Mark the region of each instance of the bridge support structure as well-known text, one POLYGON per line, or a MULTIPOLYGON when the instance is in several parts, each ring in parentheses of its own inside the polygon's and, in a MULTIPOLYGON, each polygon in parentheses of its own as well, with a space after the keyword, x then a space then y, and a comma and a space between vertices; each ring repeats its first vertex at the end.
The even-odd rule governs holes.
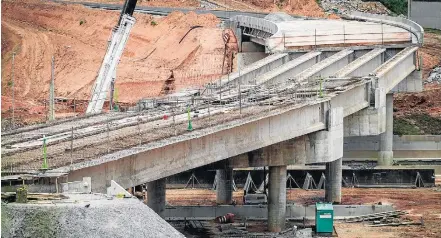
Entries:
POLYGON ((378 165, 386 166, 394 164, 393 163, 393 95, 394 94, 390 93, 386 95, 386 128, 385 132, 380 135, 380 150, 378 156, 378 165))
POLYGON ((339 204, 340 202, 341 204, 341 198, 342 176, 342 158, 340 158, 336 160, 331 162, 326 163, 325 175, 326 179, 325 186, 325 198, 326 202, 339 204))
POLYGON ((226 168, 224 169, 220 169, 216 170, 216 176, 217 180, 216 189, 216 202, 217 204, 228 205, 232 203, 233 191, 233 169, 231 168, 226 168))
POLYGON ((147 199, 148 199, 147 203, 148 207, 149 207, 161 217, 164 218, 165 207, 166 199, 166 180, 167 179, 164 178, 153 181, 147 183, 147 199))
POLYGON ((287 166, 285 165, 281 166, 270 166, 269 169, 268 195, 268 230, 271 232, 279 232, 284 230, 286 221, 286 188, 287 166))

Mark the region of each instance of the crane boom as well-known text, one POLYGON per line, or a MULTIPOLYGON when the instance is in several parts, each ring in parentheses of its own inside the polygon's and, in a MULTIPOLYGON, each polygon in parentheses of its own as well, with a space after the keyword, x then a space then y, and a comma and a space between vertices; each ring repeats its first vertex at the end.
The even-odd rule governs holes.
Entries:
POLYGON ((108 43, 107 50, 103 60, 95 82, 86 112, 86 114, 100 113, 102 111, 103 105, 109 93, 110 86, 116 77, 116 69, 126 44, 132 28, 136 21, 134 17, 132 16, 136 5, 137 0, 126 0, 122 9, 118 23, 112 30, 110 39, 108 43))

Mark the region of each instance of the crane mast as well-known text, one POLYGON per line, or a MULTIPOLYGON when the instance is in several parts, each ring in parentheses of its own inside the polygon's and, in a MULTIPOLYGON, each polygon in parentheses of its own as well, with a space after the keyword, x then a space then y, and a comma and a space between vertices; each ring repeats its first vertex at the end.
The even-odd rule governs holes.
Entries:
POLYGON ((106 53, 103 60, 95 82, 86 112, 88 114, 100 113, 102 111, 104 103, 110 91, 111 86, 114 82, 116 77, 116 69, 123 52, 132 28, 136 21, 133 15, 137 0, 126 0, 122 9, 118 23, 112 30, 110 39, 109 40, 106 53))

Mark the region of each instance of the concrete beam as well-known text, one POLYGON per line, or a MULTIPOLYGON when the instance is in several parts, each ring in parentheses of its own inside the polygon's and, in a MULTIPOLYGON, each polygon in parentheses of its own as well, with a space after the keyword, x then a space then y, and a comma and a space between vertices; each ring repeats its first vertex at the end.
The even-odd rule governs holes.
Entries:
POLYGON ((345 66, 351 61, 351 57, 347 57, 355 51, 349 49, 345 49, 325 59, 303 71, 299 74, 294 77, 294 80, 298 82, 302 82, 310 78, 318 76, 323 77, 327 77, 332 75, 339 69, 345 66))
POLYGON ((290 60, 289 54, 285 53, 276 54, 270 55, 247 66, 241 69, 240 73, 238 72, 234 72, 229 75, 225 75, 215 82, 218 85, 223 87, 230 83, 236 84, 240 80, 241 84, 249 84, 254 81, 254 79, 260 75, 270 71, 284 64, 290 60))
POLYGON ((254 81, 257 85, 266 84, 276 84, 285 81, 292 76, 308 68, 317 63, 320 59, 321 52, 312 51, 303 55, 272 70, 255 78, 254 81))
MULTIPOLYGON (((222 160, 317 131, 327 129, 325 120, 328 108, 324 106, 330 98, 330 103, 334 108, 343 107, 344 113, 352 113, 367 106, 366 96, 360 96, 366 93, 366 82, 349 86, 346 91, 340 92, 338 96, 333 95, 320 101, 292 105, 263 114, 258 114, 254 116, 235 120, 221 125, 195 131, 178 136, 151 143, 143 147, 136 147, 106 155, 95 160, 75 164, 74 170, 69 173, 69 178, 76 179, 91 175, 94 182, 93 192, 104 192, 112 179, 124 187, 129 187, 141 184, 222 160)), ((71 167, 64 167, 57 170, 63 171, 71 167)))
POLYGON ((368 75, 379 66, 382 64, 382 54, 387 50, 384 48, 376 48, 358 58, 349 64, 337 71, 334 75, 337 78, 341 78, 349 76, 364 76, 368 75))
POLYGON ((422 71, 420 70, 415 70, 390 91, 395 92, 420 92, 423 90, 422 77, 422 71))
POLYGON ((416 68, 417 63, 416 56, 416 52, 418 48, 412 46, 404 49, 395 55, 381 66, 374 70, 373 74, 378 77, 378 88, 384 88, 385 92, 388 93, 404 79, 410 75, 416 68))

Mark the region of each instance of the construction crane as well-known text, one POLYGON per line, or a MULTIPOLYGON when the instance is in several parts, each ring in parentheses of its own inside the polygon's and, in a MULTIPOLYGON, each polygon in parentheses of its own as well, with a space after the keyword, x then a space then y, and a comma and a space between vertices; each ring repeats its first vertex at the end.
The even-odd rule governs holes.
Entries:
POLYGON ((113 93, 113 87, 116 76, 116 69, 126 44, 132 28, 136 21, 133 15, 137 1, 138 0, 126 0, 125 2, 119 18, 118 24, 112 29, 111 36, 108 42, 107 50, 98 73, 95 84, 92 90, 92 94, 86 111, 86 114, 100 113, 103 109, 103 105, 110 91, 111 98, 113 93))

